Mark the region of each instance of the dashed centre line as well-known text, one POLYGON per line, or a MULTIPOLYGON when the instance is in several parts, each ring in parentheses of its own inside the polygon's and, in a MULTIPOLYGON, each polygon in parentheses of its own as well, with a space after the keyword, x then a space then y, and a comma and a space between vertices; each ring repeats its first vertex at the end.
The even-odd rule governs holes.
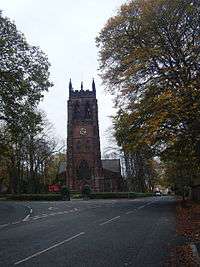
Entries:
POLYGON ((25 262, 32 258, 36 257, 52 249, 61 245, 74 239, 80 236, 85 234, 85 232, 82 232, 69 238, 64 240, 64 241, 54 244, 56 245, 51 246, 48 248, 38 252, 28 257, 14 263, 14 265, 18 265, 23 262, 25 262))
MULTIPOLYGON (((81 233, 75 235, 71 237, 53 245, 43 250, 37 252, 29 256, 14 263, 14 265, 18 265, 19 264, 27 261, 44 253, 57 247, 74 239, 79 237, 80 236, 85 234, 85 232, 81 232, 81 233)), ((10 224, 17 224, 21 222, 26 222, 32 219, 32 220, 36 220, 41 218, 45 218, 45 217, 58 215, 62 214, 66 214, 72 212, 76 212, 80 210, 76 208, 74 208, 68 211, 57 212, 53 212, 48 214, 44 213, 39 215, 35 215, 34 217, 29 218, 33 212, 31 208, 30 209, 30 213, 21 221, 17 221, 10 224)), ((130 214, 135 212, 155 202, 156 201, 151 201, 147 203, 134 209, 129 211, 125 212, 125 214, 130 214)), ((121 217, 122 216, 116 216, 99 224, 99 226, 102 226, 111 222, 115 221, 121 217)), ((3 224, 5 225, 0 225, 0 229, 6 226, 11 225, 9 224, 3 224)))
POLYGON ((134 210, 126 212, 126 214, 130 214, 136 211, 138 209, 134 209, 134 210))
POLYGON ((113 221, 118 219, 119 218, 121 217, 119 216, 117 216, 113 218, 104 222, 98 225, 100 225, 101 226, 113 221))
POLYGON ((136 208, 133 210, 126 212, 126 214, 130 214, 145 207, 151 204, 152 203, 156 202, 154 201, 150 201, 152 202, 148 202, 147 204, 140 206, 137 208, 136 208))

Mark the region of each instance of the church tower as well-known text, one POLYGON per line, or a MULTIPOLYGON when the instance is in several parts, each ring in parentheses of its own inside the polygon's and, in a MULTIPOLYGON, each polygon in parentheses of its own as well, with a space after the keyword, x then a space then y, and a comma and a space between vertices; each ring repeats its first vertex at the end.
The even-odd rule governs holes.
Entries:
POLYGON ((100 190, 99 186, 100 178, 102 174, 102 168, 100 148, 99 130, 98 119, 98 106, 96 96, 96 89, 94 79, 92 85, 92 90, 84 90, 82 82, 81 85, 81 90, 73 90, 71 79, 70 78, 69 87, 68 114, 67 135, 67 184, 71 190, 80 190, 85 185, 89 185, 93 191, 98 191, 100 190))

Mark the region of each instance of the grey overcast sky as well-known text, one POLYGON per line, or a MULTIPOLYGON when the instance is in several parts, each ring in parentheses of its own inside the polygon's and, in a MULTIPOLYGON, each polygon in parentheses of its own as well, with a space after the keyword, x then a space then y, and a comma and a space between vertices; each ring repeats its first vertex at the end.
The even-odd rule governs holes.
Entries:
POLYGON ((43 101, 40 106, 47 114, 48 120, 54 125, 55 131, 55 135, 59 138, 66 139, 67 115, 68 83, 71 77, 74 89, 79 89, 82 81, 85 89, 91 89, 92 78, 94 77, 97 89, 97 96, 99 107, 99 119, 101 143, 101 148, 102 152, 108 144, 105 132, 108 127, 111 126, 111 119, 108 117, 114 113, 113 104, 110 96, 105 92, 97 72, 98 64, 97 60, 98 56, 98 51, 95 44, 95 38, 109 18, 116 13, 117 10, 126 0, 39 0, 0 0, 0 9, 3 11, 3 15, 9 17, 17 26, 18 30, 24 33, 29 44, 39 46, 47 55, 51 64, 50 77, 54 85, 45 96, 43 101))

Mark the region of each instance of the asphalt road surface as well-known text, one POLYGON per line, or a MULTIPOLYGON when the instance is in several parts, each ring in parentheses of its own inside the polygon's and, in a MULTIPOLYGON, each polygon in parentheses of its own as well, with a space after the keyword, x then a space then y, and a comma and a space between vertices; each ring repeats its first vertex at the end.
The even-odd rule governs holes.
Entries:
POLYGON ((76 200, 68 202, 61 201, 57 202, 0 202, 0 267, 15 266, 63 267, 74 266, 88 267, 103 266, 115 267, 130 266, 138 267, 147 266, 163 266, 166 261, 169 254, 169 249, 176 241, 174 215, 175 202, 172 197, 154 197, 132 200, 92 200, 86 201, 76 200))

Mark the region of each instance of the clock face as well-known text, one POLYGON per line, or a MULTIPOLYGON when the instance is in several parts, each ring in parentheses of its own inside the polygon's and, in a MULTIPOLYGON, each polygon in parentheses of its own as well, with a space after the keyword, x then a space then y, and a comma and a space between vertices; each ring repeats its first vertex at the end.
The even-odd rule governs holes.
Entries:
POLYGON ((81 128, 80 131, 80 135, 86 135, 87 134, 87 130, 85 128, 81 128))

